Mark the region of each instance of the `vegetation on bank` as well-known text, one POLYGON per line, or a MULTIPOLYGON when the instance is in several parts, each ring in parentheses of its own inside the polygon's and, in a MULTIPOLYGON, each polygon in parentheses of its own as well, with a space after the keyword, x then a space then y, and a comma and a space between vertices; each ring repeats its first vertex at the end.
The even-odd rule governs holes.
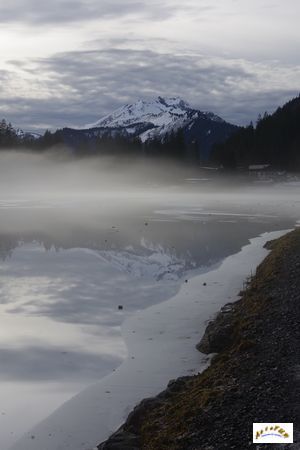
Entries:
POLYGON ((258 164, 267 164, 279 170, 300 170, 300 95, 281 107, 271 115, 267 113, 259 117, 255 126, 251 123, 246 127, 232 127, 230 136, 224 141, 225 135, 216 130, 217 135, 210 151, 201 149, 201 142, 195 139, 189 141, 185 129, 174 130, 161 137, 157 137, 142 143, 138 137, 132 137, 126 133, 123 135, 109 131, 93 129, 85 131, 65 128, 51 133, 48 129, 42 136, 38 137, 28 133, 17 133, 10 123, 6 123, 4 119, 0 122, 0 149, 18 148, 29 149, 39 152, 62 146, 69 148, 72 154, 79 157, 101 155, 139 157, 144 156, 170 158, 179 161, 187 161, 196 164, 205 161, 232 170, 240 168, 246 169, 249 165, 258 164))
POLYGON ((77 132, 77 130, 61 129, 54 132, 47 131, 39 137, 34 137, 29 133, 24 133, 20 136, 12 126, 3 119, 0 125, 0 149, 7 150, 11 149, 28 150, 39 153, 46 151, 59 149, 61 147, 69 149, 72 154, 77 157, 101 156, 134 157, 155 157, 170 158, 176 160, 188 160, 197 161, 196 150, 191 151, 185 143, 182 130, 167 133, 162 142, 157 138, 143 144, 138 138, 130 138, 123 136, 99 135, 90 136, 77 132))
POLYGON ((271 164, 274 168, 292 170, 300 170, 300 95, 282 106, 276 110, 274 114, 270 115, 266 112, 263 116, 259 116, 255 127, 252 122, 248 127, 242 128, 232 135, 223 143, 215 145, 211 156, 214 161, 230 169, 235 169, 239 167, 246 167, 252 164, 271 164))
MULTIPOLYGON (((267 245, 271 252, 259 267, 236 303, 231 304, 230 311, 216 320, 215 333, 222 331, 219 353, 214 357, 210 366, 202 374, 181 379, 171 385, 165 392, 136 408, 122 428, 121 435, 128 432, 130 438, 137 437, 135 449, 142 450, 202 450, 239 449, 256 448, 252 443, 252 422, 294 422, 294 428, 298 428, 299 410, 299 390, 295 389, 294 370, 299 361, 299 314, 300 276, 300 228, 267 245)), ((116 450, 121 448, 112 441, 99 447, 104 450, 116 450)))

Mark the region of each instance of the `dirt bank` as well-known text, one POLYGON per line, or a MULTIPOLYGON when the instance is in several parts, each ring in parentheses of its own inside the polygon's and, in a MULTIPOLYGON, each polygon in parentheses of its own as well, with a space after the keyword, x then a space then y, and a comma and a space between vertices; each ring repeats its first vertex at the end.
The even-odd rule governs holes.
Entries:
POLYGON ((223 308, 215 320, 209 324, 198 348, 203 353, 217 353, 208 369, 196 376, 183 378, 170 382, 168 389, 153 399, 144 400, 129 416, 125 424, 107 441, 97 448, 103 450, 210 450, 264 448, 276 449, 276 445, 268 445, 258 446, 252 443, 252 422, 294 422, 294 444, 281 445, 277 448, 300 448, 299 440, 300 422, 299 418, 300 402, 299 380, 300 372, 300 228, 281 238, 267 244, 272 251, 258 268, 256 274, 249 282, 240 300, 223 308))

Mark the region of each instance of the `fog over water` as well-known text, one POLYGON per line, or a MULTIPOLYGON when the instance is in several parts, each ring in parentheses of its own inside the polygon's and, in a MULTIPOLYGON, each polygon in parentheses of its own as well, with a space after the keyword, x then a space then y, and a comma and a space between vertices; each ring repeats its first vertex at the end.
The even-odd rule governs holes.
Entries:
POLYGON ((300 217, 300 184, 296 182, 272 183, 254 183, 246 179, 222 177, 214 172, 177 166, 174 162, 142 160, 136 161, 92 158, 75 160, 64 151, 58 150, 54 154, 38 155, 30 153, 6 152, 0 154, 0 361, 0 396, 1 400, 0 423, 1 449, 5 450, 23 433, 80 390, 116 369, 126 357, 127 351, 120 332, 122 321, 136 311, 166 300, 174 295, 185 280, 220 263, 227 256, 237 252, 253 238, 264 232, 292 228, 300 217))

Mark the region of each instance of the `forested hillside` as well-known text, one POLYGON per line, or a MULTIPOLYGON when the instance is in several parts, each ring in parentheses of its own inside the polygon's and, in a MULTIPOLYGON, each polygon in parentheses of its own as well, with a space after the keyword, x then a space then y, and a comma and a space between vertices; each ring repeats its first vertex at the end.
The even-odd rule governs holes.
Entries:
POLYGON ((240 166, 244 167, 250 164, 269 164, 279 169, 296 170, 300 170, 300 95, 284 105, 283 107, 278 108, 274 114, 270 115, 266 113, 259 117, 255 127, 252 123, 247 127, 239 129, 238 132, 229 137, 226 142, 214 146, 212 157, 213 161, 222 164, 226 168, 234 169, 240 166))

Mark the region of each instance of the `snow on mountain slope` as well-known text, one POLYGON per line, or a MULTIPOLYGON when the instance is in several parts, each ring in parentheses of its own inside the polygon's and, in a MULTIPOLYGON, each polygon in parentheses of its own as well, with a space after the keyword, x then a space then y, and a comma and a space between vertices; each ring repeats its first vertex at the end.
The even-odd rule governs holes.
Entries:
POLYGON ((31 132, 23 131, 22 129, 18 128, 14 128, 11 123, 7 122, 4 118, 0 123, 0 134, 4 134, 8 133, 9 135, 14 136, 19 139, 22 140, 29 139, 33 140, 38 139, 42 136, 40 134, 31 132))
POLYGON ((159 96, 156 100, 150 101, 139 100, 133 104, 128 104, 118 109, 111 114, 106 116, 95 123, 87 125, 83 128, 104 127, 112 127, 110 128, 129 126, 134 124, 143 122, 152 123, 153 125, 160 126, 167 124, 175 117, 182 117, 190 109, 189 105, 179 98, 164 99, 159 96))
MULTIPOLYGON (((185 101, 178 97, 163 98, 158 96, 155 100, 139 100, 132 104, 128 104, 118 109, 94 123, 90 123, 82 128, 66 128, 62 130, 65 143, 71 147, 89 148, 96 152, 99 150, 99 140, 103 139, 102 145, 104 149, 106 139, 116 139, 121 138, 124 142, 133 143, 138 140, 146 144, 145 148, 149 155, 159 149, 159 145, 155 150, 156 143, 166 144, 175 142, 178 137, 178 142, 184 140, 186 158, 207 160, 213 147, 217 143, 224 142, 230 135, 238 130, 237 126, 227 122, 213 113, 192 108, 185 101), (154 145, 151 148, 151 140, 154 145), (182 132, 176 135, 178 131, 182 132)), ((160 149, 164 155, 166 149, 160 149)))
POLYGON ((30 139, 35 140, 40 138, 41 136, 42 135, 37 133, 24 131, 23 130, 19 128, 15 130, 15 132, 18 138, 22 140, 25 139, 30 139))
POLYGON ((172 251, 164 248, 160 245, 155 245, 142 238, 140 250, 128 248, 121 250, 102 250, 97 252, 98 256, 118 269, 122 272, 126 272, 135 278, 151 278, 157 280, 178 280, 187 271, 196 268, 196 262, 191 259, 191 255, 189 254, 189 258, 179 257, 172 251))
POLYGON ((192 108, 184 101, 178 97, 165 98, 159 97, 156 100, 150 101, 139 100, 135 103, 126 105, 120 108, 96 122, 83 127, 83 129, 100 128, 126 128, 130 134, 134 133, 134 127, 143 124, 149 124, 149 129, 138 135, 144 143, 149 138, 157 136, 161 136, 171 131, 175 131, 179 128, 200 117, 219 122, 224 122, 221 118, 212 113, 199 111, 192 108))

